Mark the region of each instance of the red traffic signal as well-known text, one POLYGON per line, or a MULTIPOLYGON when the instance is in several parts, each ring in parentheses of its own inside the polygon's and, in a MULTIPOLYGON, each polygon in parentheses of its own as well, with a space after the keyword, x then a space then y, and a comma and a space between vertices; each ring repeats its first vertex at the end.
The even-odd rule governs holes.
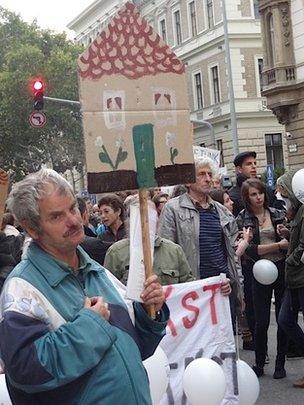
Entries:
POLYGON ((40 80, 35 80, 33 84, 33 87, 35 91, 38 91, 43 89, 43 82, 40 80))
POLYGON ((34 98, 34 110, 37 111, 43 110, 44 104, 43 95, 44 97, 44 84, 42 80, 40 79, 34 79, 32 82, 32 90, 34 98))

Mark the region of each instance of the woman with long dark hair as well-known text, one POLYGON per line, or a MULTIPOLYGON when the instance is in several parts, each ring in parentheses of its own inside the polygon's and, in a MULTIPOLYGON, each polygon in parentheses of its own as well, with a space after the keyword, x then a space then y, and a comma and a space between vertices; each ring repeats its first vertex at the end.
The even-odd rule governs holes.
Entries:
MULTIPOLYGON (((285 220, 285 215, 284 211, 269 207, 267 197, 265 184, 258 179, 253 178, 245 181, 242 186, 242 197, 245 205, 245 209, 241 211, 237 218, 240 229, 251 227, 253 238, 246 250, 243 262, 243 269, 252 279, 252 291, 253 305, 255 317, 254 333, 255 349, 255 364, 253 368, 258 377, 264 375, 264 368, 267 351, 267 335, 270 319, 271 300, 273 292, 275 296, 275 308, 276 318, 277 320, 285 287, 285 282, 284 271, 286 251, 288 247, 288 241, 285 239, 281 239, 277 232, 277 225, 282 224, 285 220), (264 285, 258 282, 252 275, 252 270, 254 263, 261 259, 268 259, 275 263, 278 269, 278 277, 276 281, 269 285, 264 285)), ((282 329, 278 325, 277 334, 277 353, 274 373, 273 378, 277 379, 286 377, 285 365, 286 343, 286 336, 282 329)))

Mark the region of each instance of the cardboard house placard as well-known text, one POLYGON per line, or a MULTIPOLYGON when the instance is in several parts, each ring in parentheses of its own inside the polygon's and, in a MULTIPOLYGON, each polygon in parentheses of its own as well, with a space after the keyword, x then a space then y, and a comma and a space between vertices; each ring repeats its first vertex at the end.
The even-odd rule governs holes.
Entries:
POLYGON ((190 183, 195 181, 192 144, 193 138, 188 104, 185 67, 173 52, 140 14, 132 3, 125 3, 109 24, 97 37, 79 58, 79 87, 84 129, 89 192, 94 193, 168 185, 190 183))

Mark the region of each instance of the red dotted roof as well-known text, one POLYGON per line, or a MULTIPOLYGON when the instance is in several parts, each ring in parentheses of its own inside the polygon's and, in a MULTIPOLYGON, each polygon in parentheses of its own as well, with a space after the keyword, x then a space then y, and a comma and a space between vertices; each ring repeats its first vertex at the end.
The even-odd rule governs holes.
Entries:
POLYGON ((105 75, 121 74, 131 79, 136 79, 148 75, 155 75, 161 73, 172 73, 181 74, 185 72, 184 64, 181 62, 168 46, 139 13, 135 6, 131 3, 126 3, 114 17, 109 24, 107 28, 103 30, 84 53, 79 57, 79 72, 81 77, 86 78, 97 79, 105 75))

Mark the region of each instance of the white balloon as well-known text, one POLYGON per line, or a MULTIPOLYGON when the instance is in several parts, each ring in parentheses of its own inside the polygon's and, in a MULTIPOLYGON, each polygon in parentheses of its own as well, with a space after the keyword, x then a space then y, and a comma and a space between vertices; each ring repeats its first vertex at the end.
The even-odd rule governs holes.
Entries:
POLYGON ((253 370, 245 361, 241 360, 237 360, 237 375, 238 379, 239 401, 239 405, 253 405, 257 400, 259 396, 260 390, 259 380, 253 370))
POLYGON ((165 353, 159 345, 153 355, 147 359, 143 361, 144 366, 148 374, 149 381, 150 385, 150 392, 152 400, 152 405, 158 405, 162 397, 165 393, 167 389, 169 381, 169 376, 170 368, 168 359, 165 353))
POLYGON ((186 367, 183 378, 183 385, 184 391, 189 401, 193 405, 219 405, 223 399, 226 391, 226 382, 225 375, 220 365, 219 365, 213 360, 206 358, 200 358, 194 360, 186 367))
POLYGON ((260 283, 265 285, 269 285, 271 284, 277 279, 278 275, 278 270, 276 266, 272 261, 265 259, 261 259, 256 262, 253 267, 253 274, 256 280, 260 283))
POLYGON ((292 189, 294 194, 299 201, 304 204, 304 169, 299 169, 294 175, 292 179, 292 189))
POLYGON ((0 374, 0 404, 3 405, 12 405, 12 403, 9 396, 7 388, 4 374, 0 374))

